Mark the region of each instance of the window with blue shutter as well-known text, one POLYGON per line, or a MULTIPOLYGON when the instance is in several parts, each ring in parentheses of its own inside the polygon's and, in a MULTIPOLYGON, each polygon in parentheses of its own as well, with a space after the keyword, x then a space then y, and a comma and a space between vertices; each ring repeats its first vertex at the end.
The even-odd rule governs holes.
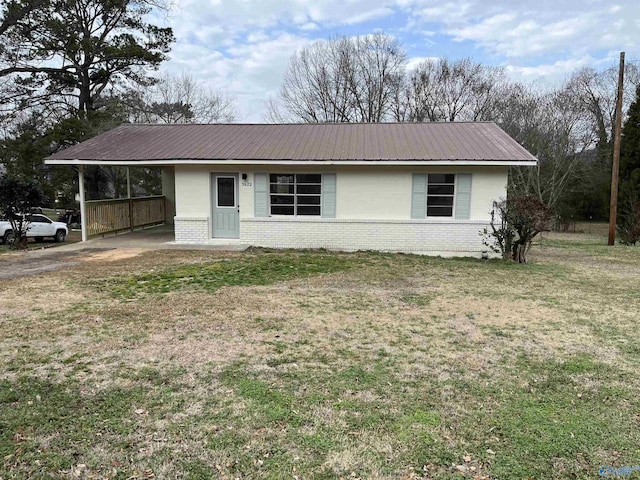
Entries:
POLYGON ((313 173, 298 174, 292 173, 275 173, 273 174, 255 174, 255 194, 256 216, 284 215, 291 216, 321 216, 327 218, 335 218, 336 212, 336 173, 325 174, 313 173))
POLYGON ((321 212, 322 178, 322 174, 299 174, 280 173, 269 175, 269 191, 271 215, 319 216, 321 212))
POLYGON ((458 174, 434 173, 432 174, 413 174, 412 185, 411 218, 416 219, 435 217, 470 219, 471 186, 472 180, 471 174, 458 174))

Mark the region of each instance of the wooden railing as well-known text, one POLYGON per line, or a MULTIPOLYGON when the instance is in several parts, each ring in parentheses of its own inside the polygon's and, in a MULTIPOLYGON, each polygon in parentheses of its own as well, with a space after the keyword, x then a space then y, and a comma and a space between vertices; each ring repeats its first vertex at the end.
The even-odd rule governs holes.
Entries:
POLYGON ((139 227, 163 223, 165 222, 165 196, 155 196, 153 197, 148 197, 132 198, 132 205, 133 227, 139 227))
POLYGON ((85 211, 87 235, 96 235, 128 230, 138 227, 165 223, 165 196, 153 196, 128 199, 88 201, 85 204, 85 211))

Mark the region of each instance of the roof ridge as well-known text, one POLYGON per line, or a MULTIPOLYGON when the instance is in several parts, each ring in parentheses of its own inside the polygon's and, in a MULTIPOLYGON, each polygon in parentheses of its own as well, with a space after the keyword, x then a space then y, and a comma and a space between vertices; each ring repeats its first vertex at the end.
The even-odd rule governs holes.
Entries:
POLYGON ((122 127, 151 126, 156 127, 169 127, 222 126, 316 126, 361 126, 408 125, 427 125, 431 126, 440 125, 482 124, 492 124, 497 125, 495 121, 453 121, 455 122, 443 121, 413 122, 408 121, 406 122, 326 122, 304 123, 210 123, 124 123, 115 128, 122 127))

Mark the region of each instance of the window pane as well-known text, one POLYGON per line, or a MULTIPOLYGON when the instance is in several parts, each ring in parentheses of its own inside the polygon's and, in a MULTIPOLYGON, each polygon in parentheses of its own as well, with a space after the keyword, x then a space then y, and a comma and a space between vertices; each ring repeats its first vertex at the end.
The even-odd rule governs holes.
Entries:
POLYGON ((322 174, 270 174, 270 188, 271 210, 271 215, 320 215, 322 174))
POLYGON ((292 174, 271 174, 270 177, 270 183, 294 183, 294 175, 292 174))
POLYGON ((297 204, 300 205, 320 205, 321 201, 320 200, 320 196, 298 196, 297 199, 297 204))
POLYGON ((320 194, 321 192, 321 185, 316 185, 301 184, 297 185, 297 193, 300 194, 320 194))
POLYGON ((297 214, 300 215, 320 215, 320 206, 298 206, 297 210, 297 214))
POLYGON ((297 176, 296 174, 296 179, 297 183, 317 183, 317 184, 321 183, 321 175, 319 174, 298 174, 297 176))
POLYGON ((454 186, 452 185, 430 185, 428 188, 428 194, 445 195, 453 195, 454 191, 454 186))
POLYGON ((294 209, 293 205, 289 206, 281 205, 272 205, 271 208, 271 214, 274 215, 294 215, 294 209))
POLYGON ((231 207, 235 206, 235 179, 226 177, 217 177, 217 190, 218 206, 225 207, 231 207))
POLYGON ((447 184, 453 184, 455 180, 455 175, 453 174, 429 174, 429 184, 435 184, 433 183, 440 184, 444 183, 447 184))
POLYGON ((290 184, 271 184, 270 187, 270 192, 272 193, 289 194, 293 194, 294 192, 294 185, 290 184))
POLYGON ((273 205, 294 204, 294 196, 292 195, 271 195, 271 204, 273 205))
POLYGON ((427 200, 427 205, 430 206, 453 206, 453 196, 429 196, 427 200))
POLYGON ((451 217, 452 215, 452 207, 428 207, 427 210, 427 216, 432 217, 451 217))

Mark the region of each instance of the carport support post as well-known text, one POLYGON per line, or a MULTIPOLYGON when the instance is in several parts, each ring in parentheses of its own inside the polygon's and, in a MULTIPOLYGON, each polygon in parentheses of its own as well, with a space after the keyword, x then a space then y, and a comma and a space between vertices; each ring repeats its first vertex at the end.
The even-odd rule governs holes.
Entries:
POLYGON ((84 165, 79 165, 78 168, 79 190, 80 212, 81 222, 81 236, 82 242, 86 242, 87 240, 86 215, 85 217, 85 200, 84 177, 84 165))
POLYGON ((130 230, 132 231, 134 230, 133 207, 131 196, 131 186, 130 171, 130 167, 126 167, 127 192, 127 195, 129 207, 129 216, 130 230))

